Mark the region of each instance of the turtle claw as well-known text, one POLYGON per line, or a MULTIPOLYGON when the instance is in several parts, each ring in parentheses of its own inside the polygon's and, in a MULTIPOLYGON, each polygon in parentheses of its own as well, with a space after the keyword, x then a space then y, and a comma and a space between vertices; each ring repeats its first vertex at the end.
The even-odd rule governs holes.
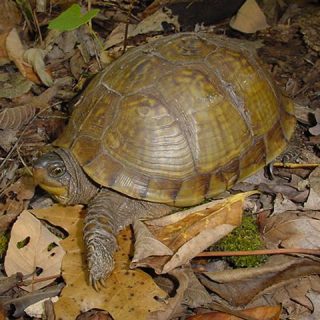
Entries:
POLYGON ((91 286, 93 287, 96 292, 99 292, 102 288, 106 288, 106 284, 104 279, 97 280, 93 279, 93 278, 91 275, 89 281, 91 286))

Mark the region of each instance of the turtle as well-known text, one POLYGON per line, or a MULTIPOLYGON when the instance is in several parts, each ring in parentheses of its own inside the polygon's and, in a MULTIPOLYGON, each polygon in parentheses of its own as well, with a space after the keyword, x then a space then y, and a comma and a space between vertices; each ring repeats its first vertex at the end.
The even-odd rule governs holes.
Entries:
POLYGON ((33 174, 37 184, 52 195, 54 199, 65 205, 82 204, 87 206, 83 234, 86 250, 90 282, 97 288, 112 271, 114 266, 113 254, 117 248, 117 233, 136 219, 158 217, 168 214, 177 208, 194 206, 223 192, 270 163, 285 149, 294 131, 296 123, 292 101, 279 90, 254 51, 241 42, 211 34, 190 32, 170 35, 131 49, 95 76, 85 89, 75 106, 64 132, 53 143, 53 150, 39 157, 33 165, 33 174))

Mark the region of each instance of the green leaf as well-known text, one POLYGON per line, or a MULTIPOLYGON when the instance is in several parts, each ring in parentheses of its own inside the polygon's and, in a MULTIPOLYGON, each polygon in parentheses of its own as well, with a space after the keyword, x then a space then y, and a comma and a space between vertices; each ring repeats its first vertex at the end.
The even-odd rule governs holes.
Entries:
POLYGON ((53 20, 49 22, 48 28, 51 29, 55 29, 61 31, 68 31, 73 30, 85 24, 98 14, 99 10, 100 9, 93 9, 89 11, 83 15, 81 13, 81 8, 78 4, 74 4, 56 18, 53 20))

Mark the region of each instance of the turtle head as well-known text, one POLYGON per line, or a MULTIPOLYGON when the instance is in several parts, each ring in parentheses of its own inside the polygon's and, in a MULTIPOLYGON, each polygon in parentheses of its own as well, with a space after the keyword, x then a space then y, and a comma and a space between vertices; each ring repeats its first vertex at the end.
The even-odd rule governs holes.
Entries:
POLYGON ((80 204, 78 203, 86 204, 97 192, 98 188, 85 174, 79 164, 68 150, 62 149, 58 149, 52 152, 44 154, 40 158, 36 160, 33 166, 33 174, 36 185, 37 184, 43 189, 50 193, 54 199, 63 204, 80 204))

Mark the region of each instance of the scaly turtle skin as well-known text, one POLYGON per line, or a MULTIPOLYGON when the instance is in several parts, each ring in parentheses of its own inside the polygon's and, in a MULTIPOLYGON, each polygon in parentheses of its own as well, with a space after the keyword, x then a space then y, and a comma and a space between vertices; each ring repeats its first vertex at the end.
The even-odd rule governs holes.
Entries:
POLYGON ((195 205, 231 187, 267 164, 283 151, 293 133, 296 121, 293 112, 293 103, 280 94, 269 75, 263 68, 252 51, 247 49, 241 43, 208 34, 183 33, 166 37, 138 48, 132 49, 96 76, 86 89, 77 105, 63 134, 55 143, 57 149, 39 159, 34 166, 34 174, 36 181, 59 201, 65 204, 83 203, 88 205, 84 231, 84 239, 87 247, 88 261, 91 282, 95 284, 106 277, 113 268, 113 253, 116 248, 116 233, 135 218, 160 216, 168 213, 175 207, 195 205))

